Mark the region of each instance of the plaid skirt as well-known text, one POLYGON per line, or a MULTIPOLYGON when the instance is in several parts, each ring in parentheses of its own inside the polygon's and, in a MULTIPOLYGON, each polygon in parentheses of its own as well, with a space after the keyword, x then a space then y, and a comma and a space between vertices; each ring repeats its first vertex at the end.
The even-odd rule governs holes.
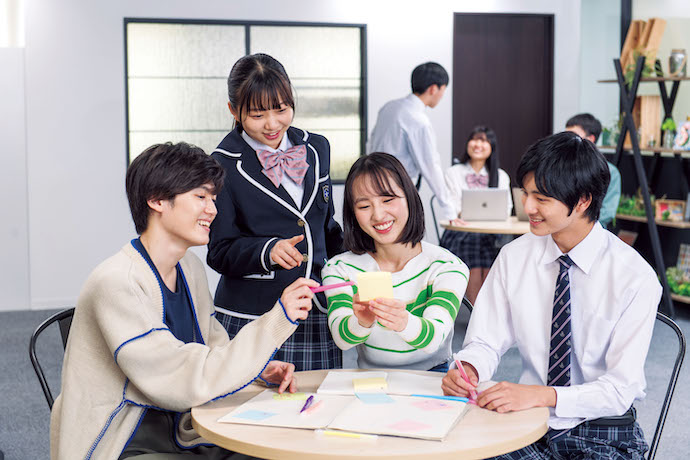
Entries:
POLYGON ((530 460, 563 459, 575 458, 581 459, 622 460, 644 460, 644 454, 648 449, 642 430, 637 422, 623 426, 603 426, 590 422, 584 422, 558 436, 550 437, 550 432, 536 442, 522 449, 496 457, 495 460, 530 460))
POLYGON ((498 254, 499 248, 497 247, 498 235, 492 234, 461 232, 446 230, 443 234, 440 242, 440 246, 449 250, 463 261, 470 269, 475 268, 490 268, 498 254))
MULTIPOLYGON (((293 363, 297 371, 342 368, 342 353, 333 340, 327 322, 327 315, 318 310, 314 307, 306 320, 299 320, 299 324, 296 330, 283 344, 272 359, 293 363)), ((238 318, 217 312, 216 317, 227 331, 232 340, 242 327, 252 321, 251 319, 238 318)))

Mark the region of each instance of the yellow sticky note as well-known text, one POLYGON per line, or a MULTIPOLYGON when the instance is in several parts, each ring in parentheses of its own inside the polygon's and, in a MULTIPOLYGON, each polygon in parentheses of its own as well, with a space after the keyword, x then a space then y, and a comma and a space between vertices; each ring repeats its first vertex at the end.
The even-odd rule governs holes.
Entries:
POLYGON ((392 277, 390 272, 366 272, 357 274, 357 287, 360 301, 365 301, 372 300, 376 298, 394 298, 393 294, 392 277))
POLYGON ((374 377, 376 378, 371 378, 353 379, 353 384, 355 393, 368 391, 375 390, 387 390, 387 382, 385 378, 381 377, 374 377))
POLYGON ((303 401, 307 399, 307 395, 303 392, 299 392, 293 393, 286 392, 281 394, 277 393, 273 395, 273 399, 276 400, 298 400, 303 401))

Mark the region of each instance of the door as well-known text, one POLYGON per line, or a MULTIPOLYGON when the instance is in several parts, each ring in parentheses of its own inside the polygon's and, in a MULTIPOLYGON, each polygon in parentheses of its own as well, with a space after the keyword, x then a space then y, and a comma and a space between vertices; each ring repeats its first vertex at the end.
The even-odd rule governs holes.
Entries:
POLYGON ((494 129, 497 135, 500 155, 500 166, 510 175, 513 186, 519 186, 515 182, 515 173, 521 157, 527 147, 537 140, 552 133, 553 121, 553 51, 554 15, 510 14, 473 14, 457 13, 454 17, 453 72, 453 156, 459 158, 465 150, 468 134, 474 126, 482 124, 494 129))

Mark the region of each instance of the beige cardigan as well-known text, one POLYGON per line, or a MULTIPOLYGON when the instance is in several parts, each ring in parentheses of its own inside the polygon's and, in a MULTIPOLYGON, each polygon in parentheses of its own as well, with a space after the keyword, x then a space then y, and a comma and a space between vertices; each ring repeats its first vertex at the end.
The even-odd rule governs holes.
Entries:
MULTIPOLYGON (((231 394, 254 381, 280 346, 295 330, 297 325, 289 320, 280 304, 242 329, 231 342, 226 331, 215 318, 213 304, 203 266, 200 260, 189 251, 180 262, 192 299, 195 312, 204 343, 184 343, 176 339, 164 323, 162 292, 156 277, 146 261, 129 242, 119 252, 102 263, 89 276, 79 296, 65 353, 62 375, 62 390, 52 409, 50 438, 52 459, 117 459, 136 428, 146 406, 183 413, 210 400, 231 394)), ((192 430, 188 413, 183 415, 177 434, 177 441, 185 447, 207 442, 192 430)))

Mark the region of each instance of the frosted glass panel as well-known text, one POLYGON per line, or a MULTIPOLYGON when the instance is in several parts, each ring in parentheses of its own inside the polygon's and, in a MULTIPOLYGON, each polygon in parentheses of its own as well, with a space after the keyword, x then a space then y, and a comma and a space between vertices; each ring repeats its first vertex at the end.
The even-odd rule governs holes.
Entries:
POLYGON ((267 26, 252 26, 250 30, 250 53, 264 52, 278 59, 286 69, 296 92, 295 126, 326 136, 331 144, 331 178, 338 180, 344 180, 351 165, 361 153, 362 140, 360 103, 362 87, 361 76, 361 51, 360 28, 354 27, 267 26))
POLYGON ((227 105, 227 77, 233 64, 246 53, 245 30, 249 29, 251 53, 264 52, 281 61, 289 74, 296 93, 296 107, 295 126, 326 136, 331 144, 331 178, 343 181, 351 165, 362 153, 363 134, 360 128, 362 113, 362 82, 361 29, 357 27, 333 27, 293 25, 273 26, 235 24, 147 23, 129 22, 127 26, 128 100, 128 115, 130 161, 149 146, 156 143, 185 141, 197 145, 210 154, 232 127, 232 120, 227 105))
POLYGON ((153 23, 127 23, 127 53, 129 77, 174 76, 210 76, 226 78, 234 62, 245 54, 245 28, 241 25, 157 24, 153 23))

